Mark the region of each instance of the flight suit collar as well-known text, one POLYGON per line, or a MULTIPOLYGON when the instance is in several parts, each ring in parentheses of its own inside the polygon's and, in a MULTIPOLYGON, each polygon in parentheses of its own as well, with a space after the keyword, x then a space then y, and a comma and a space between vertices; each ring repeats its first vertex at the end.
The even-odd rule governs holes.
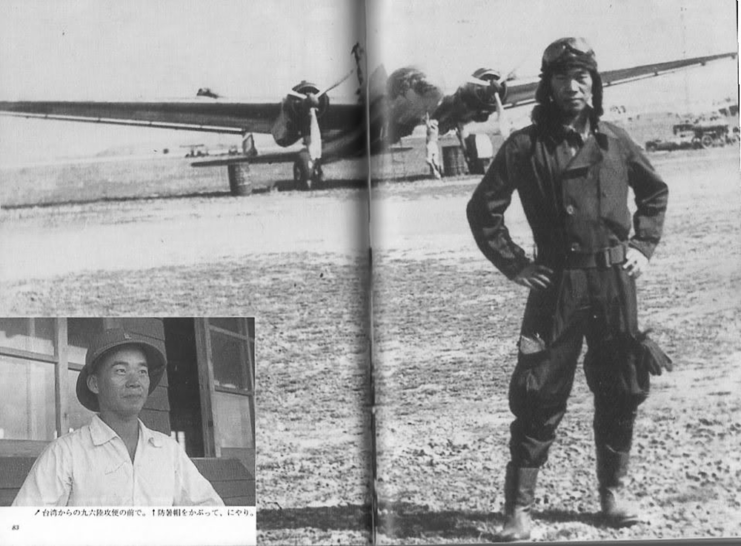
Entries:
MULTIPOLYGON (((554 123, 547 126, 543 132, 543 138, 551 148, 557 146, 569 137, 569 132, 575 132, 562 124, 554 123)), ((601 130, 600 124, 589 129, 589 136, 594 138, 587 138, 584 142, 584 146, 591 140, 596 140, 597 146, 606 152, 608 149, 608 145, 609 135, 601 130)))
POLYGON ((598 138, 598 133, 592 133, 565 168, 565 171, 571 171, 584 169, 601 162, 603 157, 600 141, 604 139, 598 138))

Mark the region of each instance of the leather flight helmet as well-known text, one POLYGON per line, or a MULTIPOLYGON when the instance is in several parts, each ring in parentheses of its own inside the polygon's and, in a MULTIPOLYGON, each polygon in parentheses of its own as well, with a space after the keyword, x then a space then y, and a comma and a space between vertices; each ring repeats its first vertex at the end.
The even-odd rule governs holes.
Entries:
POLYGON ((595 53, 592 48, 584 38, 578 37, 567 37, 558 39, 550 44, 543 53, 541 70, 544 74, 575 66, 583 67, 591 71, 598 71, 595 53))
MULTIPOLYGON (((535 98, 539 105, 548 105, 551 101, 550 77, 555 73, 562 73, 576 67, 585 69, 589 71, 593 81, 592 90, 593 96, 592 113, 590 117, 592 124, 596 126, 603 112, 603 83, 599 72, 595 52, 585 39, 580 37, 565 37, 552 42, 544 51, 542 58, 541 72, 540 76, 541 80, 536 90, 535 98)), ((536 106, 532 118, 537 121, 544 111, 536 106)))

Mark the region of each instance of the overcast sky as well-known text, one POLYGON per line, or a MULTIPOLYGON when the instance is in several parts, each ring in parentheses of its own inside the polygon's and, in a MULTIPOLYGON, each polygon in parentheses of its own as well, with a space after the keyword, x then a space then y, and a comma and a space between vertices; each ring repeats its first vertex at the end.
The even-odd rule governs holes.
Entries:
POLYGON ((735 0, 565 0, 557 2, 544 0, 383 0, 370 37, 383 44, 382 55, 388 65, 402 65, 412 59, 455 83, 477 66, 492 66, 508 72, 517 66, 520 77, 538 76, 542 51, 551 41, 564 36, 584 36, 595 49, 601 69, 611 69, 654 62, 735 50, 737 45, 735 0))
MULTIPOLYGON (((362 3, 345 0, 222 0, 218 2, 161 0, 119 2, 103 0, 61 1, 0 1, 0 99, 91 99, 188 98, 205 85, 233 98, 279 100, 289 88, 305 78, 322 86, 334 81, 355 66, 350 51, 355 42, 364 40, 362 3)), ((389 0, 373 0, 369 3, 368 47, 371 64, 383 61, 389 71, 410 63, 426 69, 451 91, 477 67, 485 66, 507 71, 517 68, 518 77, 537 76, 542 50, 553 39, 567 35, 583 35, 593 44, 602 70, 737 50, 736 0, 389 0)), ((135 139, 163 139, 162 131, 0 118, 0 164, 30 148, 29 140, 50 154, 81 150, 88 152, 135 139)), ((331 94, 351 96, 357 80, 353 77, 331 94)), ((733 85, 737 80, 734 62, 720 70, 733 85)), ((700 77, 716 86, 718 75, 700 77)))

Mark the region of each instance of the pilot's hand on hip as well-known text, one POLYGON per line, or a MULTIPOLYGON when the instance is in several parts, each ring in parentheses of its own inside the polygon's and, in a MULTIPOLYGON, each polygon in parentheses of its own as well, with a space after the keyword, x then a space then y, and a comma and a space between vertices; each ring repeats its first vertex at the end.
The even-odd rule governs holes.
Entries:
POLYGON ((514 282, 529 289, 542 290, 549 288, 552 284, 553 270, 545 266, 537 264, 529 264, 518 273, 513 279, 514 282))
POLYGON ((622 266, 627 272, 631 276, 638 278, 648 266, 649 259, 637 249, 629 247, 626 253, 626 259, 622 266))

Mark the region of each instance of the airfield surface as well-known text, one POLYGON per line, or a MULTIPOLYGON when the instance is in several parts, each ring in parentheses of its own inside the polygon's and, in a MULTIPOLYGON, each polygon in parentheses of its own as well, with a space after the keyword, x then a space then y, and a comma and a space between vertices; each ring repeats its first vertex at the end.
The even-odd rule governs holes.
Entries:
MULTIPOLYGON (((144 169, 127 184, 111 182, 115 196, 94 196, 100 185, 82 172, 19 192, 21 175, 0 178, 1 221, 0 314, 32 316, 156 315, 160 316, 251 315, 257 316, 257 472, 258 528, 261 544, 362 543, 368 539, 370 479, 368 348, 370 281, 367 244, 368 195, 354 174, 335 170, 336 187, 307 194, 295 191, 264 192, 237 199, 228 195, 224 180, 188 179, 185 186, 144 169)), ((380 543, 474 542, 487 539, 501 523, 502 488, 510 417, 505 399, 526 292, 497 273, 475 248, 465 220, 465 205, 479 178, 465 178, 382 182, 373 189, 373 323, 378 409, 378 490, 381 501, 380 543)), ((737 150, 723 149, 656 154, 650 157, 671 187, 664 239, 639 285, 640 320, 674 359, 675 371, 654 379, 652 396, 641 408, 635 436, 632 490, 649 516, 650 522, 617 532, 603 527, 594 515, 598 508, 591 430, 591 400, 582 376, 578 376, 568 411, 536 494, 535 537, 545 540, 577 540, 741 536, 741 452, 741 246, 741 206, 737 150)), ((514 237, 529 249, 529 232, 516 201, 507 219, 514 237)), ((285 180, 285 169, 260 175, 285 180)))

